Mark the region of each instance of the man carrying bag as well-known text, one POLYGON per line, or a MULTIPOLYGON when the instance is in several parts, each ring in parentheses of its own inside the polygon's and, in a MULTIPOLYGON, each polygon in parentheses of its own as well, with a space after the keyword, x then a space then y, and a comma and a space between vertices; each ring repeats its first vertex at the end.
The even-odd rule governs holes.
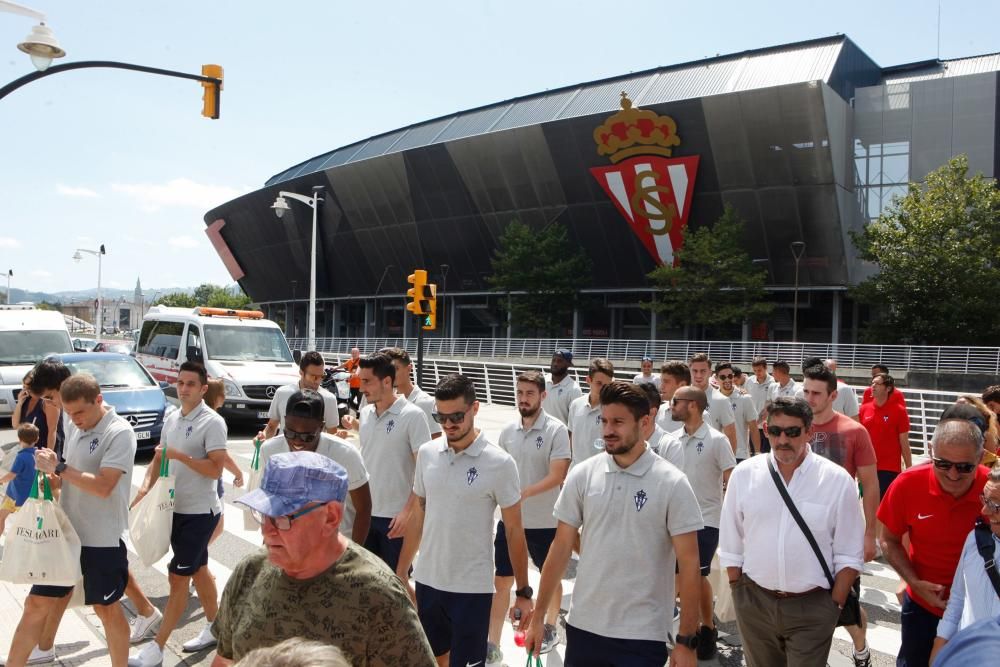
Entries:
POLYGON ((173 522, 174 506, 175 478, 169 475, 169 462, 166 456, 161 456, 158 475, 153 481, 153 486, 149 493, 140 493, 129 516, 129 534, 134 548, 144 565, 151 566, 166 554, 170 546, 170 539, 173 522))

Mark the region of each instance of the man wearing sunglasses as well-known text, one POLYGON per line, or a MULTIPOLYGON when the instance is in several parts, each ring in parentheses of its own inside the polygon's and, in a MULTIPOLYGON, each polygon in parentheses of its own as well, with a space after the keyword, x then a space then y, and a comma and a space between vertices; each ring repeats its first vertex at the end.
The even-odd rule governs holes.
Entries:
POLYGON ((757 414, 753 400, 749 394, 741 392, 735 385, 735 369, 731 362, 722 362, 715 365, 715 376, 719 383, 718 392, 731 406, 735 420, 735 428, 737 440, 737 447, 735 453, 737 463, 760 451, 760 436, 757 419, 757 414))
POLYGON ((888 489, 879 507, 877 517, 881 523, 879 537, 885 558, 907 584, 903 599, 901 619, 901 644, 897 664, 902 667, 928 664, 938 624, 945 610, 950 588, 966 538, 982 508, 980 498, 987 480, 988 470, 979 464, 984 448, 983 436, 976 424, 960 419, 944 419, 937 424, 931 443, 932 462, 907 469, 900 474, 888 489), (909 552, 903 545, 903 535, 909 536, 909 552))
POLYGON ((363 545, 369 531, 372 505, 368 474, 358 448, 343 440, 324 432, 326 401, 318 392, 307 389, 295 392, 289 397, 283 410, 284 426, 282 433, 264 443, 260 451, 261 462, 265 463, 272 455, 292 451, 305 451, 316 452, 336 462, 346 470, 348 479, 348 497, 344 503, 343 517, 340 524, 340 533, 363 545))
POLYGON ((708 355, 704 353, 696 353, 690 358, 688 363, 691 375, 691 386, 703 392, 708 404, 703 408, 708 410, 705 420, 715 429, 724 434, 729 441, 734 454, 737 450, 736 420, 731 407, 727 399, 719 395, 711 385, 710 380, 712 373, 711 361, 708 355))
POLYGON ((338 646, 354 667, 380 666, 429 667, 435 664, 411 601, 398 578, 375 556, 338 532, 349 484, 347 472, 338 463, 315 452, 295 451, 272 455, 265 464, 260 487, 234 501, 247 507, 260 523, 265 549, 241 560, 229 578, 212 631, 218 639, 217 653, 211 667, 227 667, 253 650, 296 637, 338 646))
POLYGON ((881 372, 873 378, 870 386, 875 400, 863 404, 860 409, 859 419, 870 435, 877 457, 877 470, 880 492, 880 497, 884 497, 887 490, 902 470, 912 465, 912 455, 909 443, 910 421, 904 405, 891 399, 895 391, 893 377, 881 372))

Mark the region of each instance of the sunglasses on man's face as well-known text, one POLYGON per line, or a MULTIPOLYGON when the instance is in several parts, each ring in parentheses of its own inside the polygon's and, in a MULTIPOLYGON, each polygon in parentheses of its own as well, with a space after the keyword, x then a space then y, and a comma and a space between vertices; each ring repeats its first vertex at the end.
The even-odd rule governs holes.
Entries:
POLYGON ((439 412, 432 413, 432 417, 436 423, 443 424, 450 422, 453 424, 461 424, 464 420, 467 414, 464 410, 459 412, 451 413, 437 413, 439 412))
POLYGON ((721 381, 731 380, 735 378, 734 374, 727 374, 725 375, 718 375, 717 378, 721 381))
POLYGON ((781 427, 773 425, 769 425, 766 430, 769 436, 774 437, 778 437, 783 433, 790 438, 794 438, 798 437, 802 434, 803 428, 800 426, 781 427))
POLYGON ((283 431, 284 436, 289 440, 294 440, 308 444, 312 444, 319 436, 319 431, 311 432, 301 432, 295 431, 286 427, 283 431))
POLYGON ((960 462, 953 462, 945 459, 937 458, 933 458, 932 460, 935 467, 940 470, 949 471, 953 467, 961 474, 969 474, 975 471, 978 464, 976 463, 960 462))

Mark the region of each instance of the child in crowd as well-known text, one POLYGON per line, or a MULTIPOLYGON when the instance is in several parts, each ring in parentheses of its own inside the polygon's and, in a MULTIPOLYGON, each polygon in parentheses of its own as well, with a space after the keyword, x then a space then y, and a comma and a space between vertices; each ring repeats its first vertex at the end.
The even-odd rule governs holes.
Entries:
POLYGON ((0 477, 0 484, 9 482, 0 510, 0 536, 4 531, 7 517, 23 505, 31 490, 35 473, 35 446, 39 439, 40 433, 38 427, 30 423, 22 423, 17 430, 17 434, 21 450, 17 453, 10 472, 0 477))

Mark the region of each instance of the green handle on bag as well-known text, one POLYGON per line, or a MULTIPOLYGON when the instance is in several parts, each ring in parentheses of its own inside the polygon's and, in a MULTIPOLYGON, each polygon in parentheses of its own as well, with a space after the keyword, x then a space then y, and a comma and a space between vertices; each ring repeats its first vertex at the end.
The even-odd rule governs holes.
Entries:
POLYGON ((526 667, 542 667, 542 662, 539 656, 534 655, 529 652, 526 663, 526 667), (534 663, 532 662, 532 658, 534 658, 534 663))
POLYGON ((50 484, 45 473, 37 472, 35 476, 29 497, 37 499, 39 498, 39 479, 42 479, 42 499, 47 500, 53 500, 53 497, 50 484))
POLYGON ((169 463, 166 451, 167 447, 165 444, 161 453, 161 458, 159 472, 159 477, 167 477, 169 474, 169 463))
POLYGON ((255 448, 253 456, 250 465, 251 470, 260 470, 260 449, 262 444, 261 440, 255 438, 253 442, 255 448))

